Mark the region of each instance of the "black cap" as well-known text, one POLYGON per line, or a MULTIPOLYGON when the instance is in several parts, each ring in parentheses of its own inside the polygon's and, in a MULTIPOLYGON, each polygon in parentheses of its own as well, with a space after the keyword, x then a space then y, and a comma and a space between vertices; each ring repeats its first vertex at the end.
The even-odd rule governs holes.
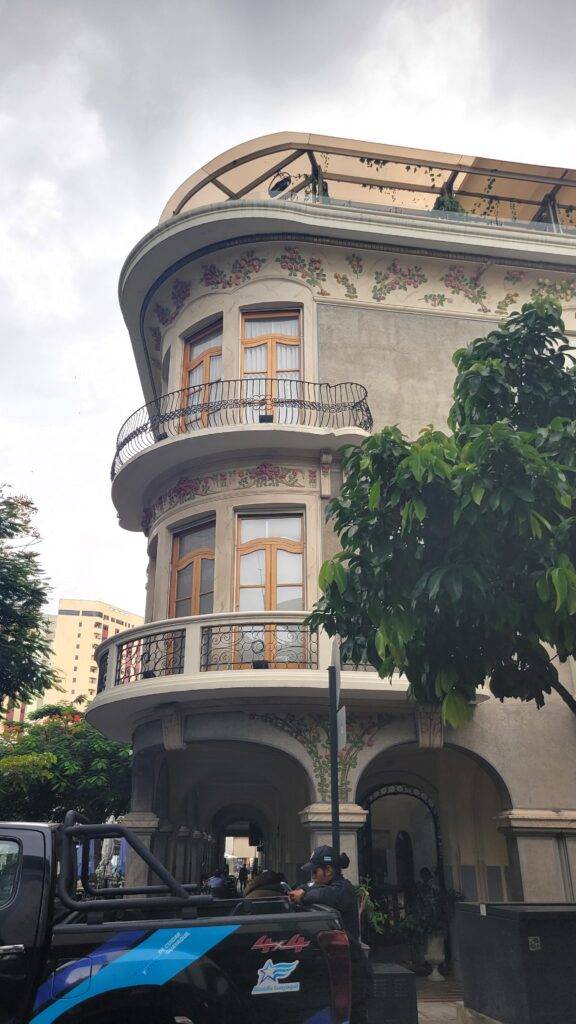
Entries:
POLYGON ((339 857, 337 865, 333 848, 325 845, 314 850, 309 862, 301 866, 303 871, 312 871, 317 868, 331 866, 334 868, 342 866, 339 857))

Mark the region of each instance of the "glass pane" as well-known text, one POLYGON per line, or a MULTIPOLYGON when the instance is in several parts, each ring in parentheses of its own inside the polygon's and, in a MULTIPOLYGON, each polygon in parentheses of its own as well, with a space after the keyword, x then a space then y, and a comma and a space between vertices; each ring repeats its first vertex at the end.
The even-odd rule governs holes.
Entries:
POLYGON ((264 610, 264 588, 253 587, 251 588, 241 588, 239 595, 239 611, 257 611, 264 610))
POLYGON ((190 597, 192 592, 193 576, 193 564, 191 564, 177 572, 176 599, 178 601, 190 597))
POLYGON ((200 595, 199 608, 199 614, 210 614, 213 610, 213 592, 208 592, 200 595))
POLYGON ((240 561, 240 584, 244 585, 257 584, 264 585, 266 565, 265 551, 261 549, 241 556, 240 561))
POLYGON ((175 606, 175 617, 180 617, 189 615, 191 612, 191 602, 189 598, 184 600, 176 601, 175 606))
POLYGON ((244 347, 244 371, 246 374, 251 373, 265 373, 268 368, 268 348, 266 344, 255 346, 248 346, 244 347))
POLYGON ((279 516, 268 519, 269 531, 268 536, 278 538, 291 539, 297 541, 301 541, 302 529, 302 516, 294 516, 286 517, 279 516))
POLYGON ((302 584, 302 555, 297 553, 290 552, 282 550, 278 550, 277 555, 277 584, 302 584))
POLYGON ((197 341, 190 341, 190 359, 192 361, 204 352, 210 349, 221 347, 222 343, 222 328, 220 326, 213 331, 207 334, 197 341))
POLYGON ((202 559, 201 566, 200 593, 205 593, 213 590, 214 576, 214 559, 202 559))
POLYGON ((203 363, 201 363, 190 371, 188 375, 188 384, 189 388, 193 388, 203 383, 204 375, 204 367, 203 363))
POLYGON ((276 364, 278 370, 297 370, 299 367, 299 360, 300 346, 295 344, 285 345, 279 342, 276 346, 276 364))
POLYGON ((277 602, 276 606, 278 610, 282 609, 287 610, 302 610, 303 606, 302 593, 302 587, 290 586, 279 586, 277 589, 277 602))
POLYGON ((0 840, 0 907, 9 903, 13 896, 16 888, 17 883, 20 854, 20 848, 18 842, 11 840, 0 840))
POLYGON ((290 315, 285 317, 280 316, 276 318, 264 317, 251 317, 245 319, 245 338, 254 338, 265 335, 279 334, 281 335, 299 337, 299 316, 290 315))
POLYGON ((301 540, 301 532, 302 516, 280 516, 268 517, 263 516, 259 517, 241 517, 241 544, 257 539, 276 538, 283 538, 297 541, 301 540))
POLYGON ((203 549, 213 550, 215 543, 215 526, 214 522, 208 522, 197 526, 178 535, 179 539, 178 557, 181 558, 193 551, 203 549))
POLYGON ((210 357, 209 364, 209 380, 212 382, 219 381, 221 377, 222 357, 221 355, 215 355, 210 357))

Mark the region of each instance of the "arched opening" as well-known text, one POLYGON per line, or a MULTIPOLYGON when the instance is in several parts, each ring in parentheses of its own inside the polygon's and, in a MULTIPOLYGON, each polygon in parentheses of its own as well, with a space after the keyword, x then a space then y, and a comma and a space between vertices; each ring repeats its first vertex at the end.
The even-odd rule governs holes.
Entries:
POLYGON ((439 750, 425 750, 406 744, 381 753, 368 765, 359 781, 357 801, 370 811, 360 844, 360 871, 403 901, 409 896, 411 880, 407 839, 402 839, 398 858, 398 835, 403 832, 409 837, 412 853, 414 877, 416 884, 426 868, 441 885, 462 892, 467 900, 484 902, 514 899, 518 881, 513 877, 507 842, 498 830, 497 815, 510 804, 506 787, 490 768, 479 759, 456 747, 446 746, 439 750))
MULTIPOLYGON (((282 871, 291 882, 299 879, 299 865, 307 860, 309 851, 308 838, 297 813, 312 802, 313 796, 307 772, 292 756, 277 748, 247 741, 202 740, 188 744, 184 750, 168 752, 167 761, 170 778, 170 821, 174 830, 179 829, 179 842, 194 844, 193 855, 182 857, 182 862, 189 865, 187 881, 197 881, 200 874, 224 867, 228 839, 246 840, 245 845, 256 849, 259 866, 282 871)), ((234 858, 234 851, 229 843, 228 851, 234 858)), ((237 856, 248 858, 248 851, 237 856)))

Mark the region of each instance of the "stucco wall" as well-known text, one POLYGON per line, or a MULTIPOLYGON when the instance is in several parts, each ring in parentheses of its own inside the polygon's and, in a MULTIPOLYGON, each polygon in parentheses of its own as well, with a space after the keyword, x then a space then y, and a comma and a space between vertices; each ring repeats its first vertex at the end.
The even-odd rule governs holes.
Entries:
POLYGON ((320 379, 332 380, 336 371, 345 369, 350 378, 366 387, 376 429, 395 423, 410 437, 416 436, 421 428, 429 424, 443 428, 451 402, 451 393, 455 372, 452 357, 455 350, 489 331, 491 324, 470 318, 420 314, 388 309, 371 309, 353 305, 323 304, 318 306, 318 362, 320 379))

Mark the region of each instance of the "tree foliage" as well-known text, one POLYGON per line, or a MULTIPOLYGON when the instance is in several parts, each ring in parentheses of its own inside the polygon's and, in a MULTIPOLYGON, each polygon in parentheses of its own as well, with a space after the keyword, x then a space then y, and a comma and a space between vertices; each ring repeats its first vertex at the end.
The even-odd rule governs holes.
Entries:
POLYGON ((129 747, 108 740, 88 723, 77 704, 46 705, 33 713, 23 725, 9 727, 0 739, 0 820, 62 820, 67 809, 74 808, 85 814, 92 821, 104 821, 110 813, 118 814, 127 810, 130 796, 130 770, 131 756, 129 747))
POLYGON ((30 545, 37 535, 32 525, 32 517, 36 509, 27 498, 10 495, 0 487, 0 710, 10 703, 25 703, 57 684, 57 676, 50 666, 50 645, 47 622, 41 613, 47 599, 48 587, 39 565, 37 553, 31 550, 30 545))
POLYGON ((576 522, 573 511, 576 494, 576 380, 559 304, 543 298, 522 307, 495 330, 455 353, 456 377, 449 423, 452 434, 426 427, 415 441, 408 441, 396 427, 388 427, 343 454, 344 482, 340 496, 331 502, 328 510, 343 549, 321 567, 320 584, 323 594, 309 621, 341 637, 343 661, 370 663, 384 677, 398 671, 409 679, 411 696, 419 703, 441 706, 445 721, 457 727, 468 720, 476 688, 487 681, 494 695, 544 703, 544 695, 556 689, 576 714, 576 703, 560 682, 555 662, 576 655, 576 522))

